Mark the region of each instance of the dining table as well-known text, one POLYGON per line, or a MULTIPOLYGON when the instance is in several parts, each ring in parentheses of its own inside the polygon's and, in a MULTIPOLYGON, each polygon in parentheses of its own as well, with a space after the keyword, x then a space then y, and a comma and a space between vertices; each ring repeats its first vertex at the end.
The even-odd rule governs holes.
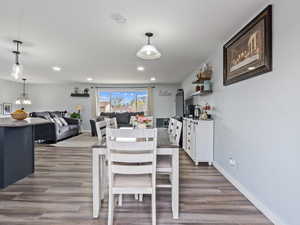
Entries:
MULTIPOLYGON (((107 188, 107 181, 106 183, 107 175, 106 165, 107 153, 106 142, 104 138, 99 144, 99 142, 95 143, 92 147, 92 182, 93 204, 93 217, 98 218, 100 214, 101 204, 104 199, 107 188)), ((162 155, 171 157, 172 172, 172 176, 170 176, 172 189, 171 187, 172 214, 174 219, 178 219, 179 215, 179 145, 175 144, 172 141, 166 128, 157 128, 157 156, 162 155)))

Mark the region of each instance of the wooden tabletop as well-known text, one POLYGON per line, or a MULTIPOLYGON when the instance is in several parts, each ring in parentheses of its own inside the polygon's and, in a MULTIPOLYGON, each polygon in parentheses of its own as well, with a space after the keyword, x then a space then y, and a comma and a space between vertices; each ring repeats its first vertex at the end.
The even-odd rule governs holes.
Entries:
MULTIPOLYGON (((179 146, 170 142, 169 135, 166 128, 158 128, 157 131, 157 147, 160 148, 178 148, 179 146)), ((106 143, 104 139, 103 140, 100 144, 99 142, 94 144, 92 147, 93 148, 106 148, 106 143)))

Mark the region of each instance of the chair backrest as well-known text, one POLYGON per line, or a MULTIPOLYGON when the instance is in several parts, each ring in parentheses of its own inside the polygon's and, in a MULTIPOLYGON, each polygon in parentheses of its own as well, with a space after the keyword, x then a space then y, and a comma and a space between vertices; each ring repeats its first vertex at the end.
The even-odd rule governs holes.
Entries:
POLYGON ((152 128, 154 125, 154 117, 152 116, 146 116, 144 117, 150 121, 149 124, 152 128))
POLYGON ((113 128, 118 128, 117 121, 116 117, 112 117, 114 118, 104 118, 104 120, 106 123, 106 127, 113 128))
POLYGON ((179 145, 181 134, 183 123, 179 121, 176 120, 174 131, 172 134, 173 143, 177 145, 179 145))
POLYGON ((157 138, 157 129, 115 129, 107 128, 107 133, 106 137, 108 153, 109 173, 110 181, 112 181, 114 175, 117 174, 135 175, 142 174, 152 174, 152 180, 155 184, 156 170, 156 160, 157 138))
POLYGON ((170 117, 168 128, 168 132, 170 135, 173 131, 175 124, 175 119, 171 118, 170 117))
POLYGON ((106 121, 99 121, 95 123, 96 127, 96 129, 99 143, 100 141, 101 143, 106 134, 106 121))
POLYGON ((136 116, 130 116, 130 120, 129 124, 131 125, 135 125, 137 119, 136 116))

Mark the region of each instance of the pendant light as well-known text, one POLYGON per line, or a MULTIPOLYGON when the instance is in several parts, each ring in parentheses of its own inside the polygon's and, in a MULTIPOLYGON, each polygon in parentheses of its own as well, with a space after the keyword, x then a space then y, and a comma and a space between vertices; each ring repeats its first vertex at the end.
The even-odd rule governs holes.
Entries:
POLYGON ((146 60, 150 60, 159 59, 161 56, 161 54, 155 46, 151 45, 150 40, 151 37, 153 37, 153 33, 149 32, 148 32, 144 34, 147 38, 147 44, 142 47, 137 53, 136 55, 140 58, 146 60))
POLYGON ((23 105, 31 105, 31 100, 29 98, 28 94, 26 92, 25 86, 26 80, 25 78, 21 79, 23 80, 23 91, 17 99, 15 103, 18 105, 22 105, 22 109, 23 107, 23 105))
POLYGON ((13 43, 17 44, 16 45, 16 50, 11 52, 14 54, 15 54, 15 62, 13 66, 11 76, 16 80, 23 75, 23 68, 19 61, 20 51, 19 49, 21 44, 22 44, 22 42, 17 40, 13 40, 13 43))

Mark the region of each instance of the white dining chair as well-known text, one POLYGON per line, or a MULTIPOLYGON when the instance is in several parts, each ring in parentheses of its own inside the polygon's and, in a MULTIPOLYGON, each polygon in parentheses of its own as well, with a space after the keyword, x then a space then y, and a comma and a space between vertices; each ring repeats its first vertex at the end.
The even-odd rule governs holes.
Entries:
POLYGON ((156 159, 157 137, 157 129, 135 129, 131 130, 125 129, 115 129, 107 128, 107 137, 106 135, 108 154, 109 187, 109 198, 108 221, 108 225, 113 225, 114 195, 127 194, 151 194, 152 198, 152 225, 156 225, 156 159))
MULTIPOLYGON (((172 167, 172 160, 170 156, 167 156, 161 155, 157 157, 157 173, 160 174, 164 174, 168 175, 169 181, 170 182, 157 183, 157 187, 160 188, 174 188, 172 185, 172 178, 171 180, 173 168, 172 167)), ((179 146, 180 142, 181 133, 182 129, 182 122, 181 122, 177 120, 173 121, 173 123, 176 126, 171 129, 175 130, 170 133, 172 134, 169 134, 170 143, 179 146)))
POLYGON ((106 134, 106 121, 100 121, 96 122, 96 130, 99 144, 100 143, 101 143, 106 134))
POLYGON ((176 144, 174 145, 179 145, 180 141, 181 134, 183 123, 177 120, 175 120, 174 125, 172 132, 170 136, 170 139, 171 143, 176 144))
POLYGON ((106 123, 106 127, 113 128, 118 128, 117 120, 116 117, 112 117, 114 118, 104 118, 104 119, 106 123))
POLYGON ((169 120, 168 130, 168 134, 171 134, 174 128, 175 123, 175 119, 171 118, 169 120))

